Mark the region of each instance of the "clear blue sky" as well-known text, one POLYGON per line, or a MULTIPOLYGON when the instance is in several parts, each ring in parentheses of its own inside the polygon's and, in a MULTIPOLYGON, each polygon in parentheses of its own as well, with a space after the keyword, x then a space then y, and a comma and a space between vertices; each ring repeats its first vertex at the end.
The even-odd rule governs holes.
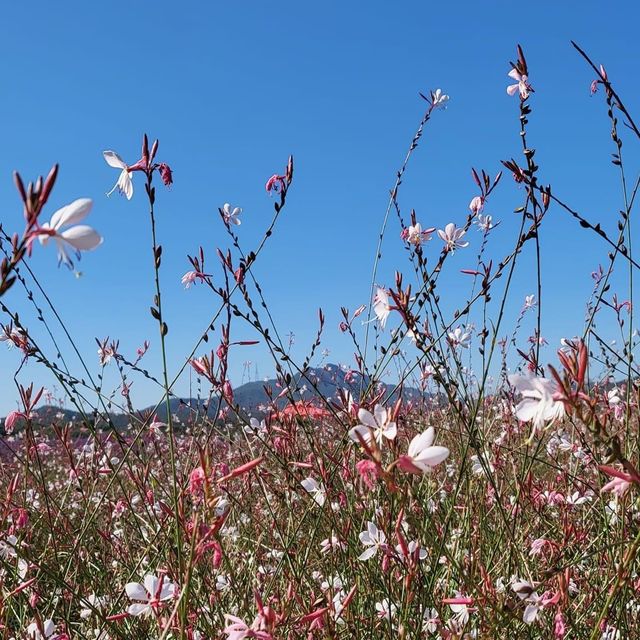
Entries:
MULTIPOLYGON (((447 110, 436 114, 409 171, 400 198, 405 215, 414 206, 423 225, 442 227, 451 220, 462 224, 475 189, 469 175, 471 166, 497 173, 500 159, 520 155, 516 99, 506 96, 507 74, 517 41, 525 47, 534 88, 529 143, 536 148, 543 181, 613 231, 621 203, 618 175, 607 159, 611 149, 603 96, 589 97, 590 71, 568 43, 573 38, 605 65, 632 110, 640 104, 637 79, 639 10, 627 2, 535 2, 518 17, 515 5, 501 2, 306 3, 302 2, 79 2, 19 2, 4 6, 0 43, 0 195, 2 223, 7 230, 22 230, 21 208, 10 177, 15 168, 28 180, 60 162, 60 176, 47 213, 81 196, 95 199, 90 221, 104 236, 104 244, 81 261, 82 279, 57 266, 53 249, 37 247, 31 263, 93 369, 98 370, 94 337, 120 338, 121 351, 130 357, 146 338, 153 344, 146 366, 159 373, 157 328, 148 311, 153 295, 148 216, 139 175, 133 200, 105 196, 118 174, 104 163, 101 151, 114 148, 130 163, 138 158, 141 133, 160 138, 159 158, 173 166, 174 188, 160 191, 157 206, 160 242, 165 246, 162 273, 173 371, 206 325, 215 301, 201 285, 185 292, 179 279, 189 266, 185 256, 203 245, 213 266, 216 247, 228 244, 215 210, 226 201, 245 209, 240 234, 246 249, 253 248, 271 217, 272 203, 263 190, 266 177, 282 169, 290 152, 296 157, 296 175, 288 206, 256 269, 280 331, 296 333, 295 353, 303 355, 312 339, 320 305, 327 315, 326 346, 333 362, 352 363, 350 345, 337 329, 341 304, 353 308, 368 301, 374 247, 394 177, 425 106, 417 93, 440 87, 452 97, 447 110)), ((580 333, 593 270, 606 256, 606 249, 555 208, 543 228, 545 307, 543 334, 551 341, 545 357, 550 360, 561 336, 580 333)), ((492 256, 500 257, 518 221, 511 211, 522 203, 522 192, 507 178, 486 210, 502 222, 493 239, 492 256)), ((387 238, 378 283, 391 286, 395 268, 410 273, 394 219, 387 238)), ((455 270, 473 267, 480 236, 475 230, 470 248, 456 254, 442 292, 460 301, 468 281, 455 270)), ((12 376, 19 354, 0 348, 0 414, 16 406, 12 376)), ((240 383, 243 361, 257 362, 261 378, 274 371, 260 346, 234 352, 233 383, 240 383)), ((5 299, 37 336, 44 335, 18 286, 5 299)), ((534 272, 523 269, 516 280, 510 323, 526 294, 534 292, 534 272)), ((133 401, 139 408, 156 400, 159 394, 139 379, 132 387, 133 401)), ((20 381, 53 385, 34 363, 22 370, 20 381)), ((626 135, 630 167, 637 166, 636 142, 626 135)), ((186 379, 177 390, 187 394, 186 379)))

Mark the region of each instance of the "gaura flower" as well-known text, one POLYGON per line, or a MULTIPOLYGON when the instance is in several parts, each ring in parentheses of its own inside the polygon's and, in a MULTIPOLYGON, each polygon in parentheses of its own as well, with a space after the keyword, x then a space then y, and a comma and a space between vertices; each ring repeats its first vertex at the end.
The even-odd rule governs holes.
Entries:
POLYGON ((397 432, 396 422, 390 421, 390 416, 385 408, 381 404, 376 404, 374 410, 373 414, 367 410, 362 408, 358 412, 358 418, 361 423, 349 431, 349 437, 355 442, 359 442, 358 434, 368 445, 373 438, 381 446, 383 437, 389 440, 393 440, 396 436, 397 432))
POLYGON ((517 83, 508 86, 507 91, 508 95, 512 96, 519 91, 521 100, 525 100, 533 90, 528 81, 527 75, 522 75, 514 68, 507 74, 517 83))
POLYGON ((147 615, 151 614, 154 610, 158 609, 162 602, 172 599, 177 594, 177 585, 171 581, 164 575, 159 578, 151 574, 145 576, 143 584, 137 583, 129 583, 125 585, 125 591, 130 600, 137 601, 132 603, 126 611, 132 616, 147 615))
POLYGON ((461 239, 466 233, 464 229, 456 227, 454 223, 450 223, 446 225, 444 230, 438 230, 437 232, 439 236, 445 244, 445 250, 453 252, 457 248, 464 248, 468 246, 469 242, 461 240, 461 239))
POLYGON ((311 477, 308 477, 301 481, 301 484, 303 487, 310 495, 317 504, 321 507, 323 506, 326 500, 326 492, 323 484, 311 477))
POLYGON ((389 315, 391 311, 391 307, 389 301, 389 297, 385 289, 377 287, 373 302, 373 309, 381 328, 384 329, 389 315))
POLYGON ((367 549, 357 558, 362 561, 365 561, 375 556, 379 548, 383 551, 386 547, 386 536, 384 532, 378 529, 374 522, 367 522, 367 529, 359 534, 359 540, 367 549))
POLYGON ((46 246, 52 237, 55 241, 58 251, 59 263, 63 263, 72 269, 73 264, 67 251, 70 246, 75 250, 77 258, 81 257, 79 251, 86 251, 94 249, 103 242, 103 238, 90 226, 74 224, 86 218, 92 207, 92 200, 87 198, 80 198, 55 212, 50 221, 32 231, 30 241, 37 237, 42 245, 46 246), (74 225, 62 232, 61 228, 69 225, 74 225))
POLYGON ((404 229, 401 235, 406 242, 415 246, 419 246, 424 242, 431 240, 431 235, 435 230, 435 228, 429 228, 423 230, 420 223, 416 223, 415 225, 410 225, 408 228, 404 229))
POLYGON ((27 638, 30 640, 49 640, 54 637, 56 626, 51 619, 47 619, 42 624, 41 630, 37 622, 33 622, 26 628, 27 638))
POLYGON ((548 423, 552 423, 561 418, 565 415, 565 407, 561 399, 561 395, 554 380, 538 377, 525 377, 512 374, 509 378, 509 383, 519 391, 523 398, 516 408, 516 417, 523 422, 533 422, 534 431, 548 423))
POLYGON ((434 109, 439 108, 446 108, 446 105, 449 100, 449 96, 443 93, 441 89, 437 89, 431 93, 432 104, 434 109))
POLYGON ((241 222, 239 217, 242 212, 242 208, 238 207, 232 207, 229 203, 225 203, 222 208, 222 212, 223 218, 226 223, 240 226, 241 222))
POLYGON ((120 175, 115 185, 107 194, 109 197, 116 189, 121 193, 129 200, 133 197, 133 185, 131 175, 131 170, 128 166, 116 152, 109 150, 103 152, 103 156, 108 165, 121 170, 120 175))
POLYGON ((414 437, 410 443, 408 449, 407 454, 402 456, 398 460, 398 464, 399 468, 406 472, 420 474, 431 472, 432 468, 444 461, 448 457, 450 453, 449 449, 443 446, 437 446, 433 445, 435 438, 435 432, 434 428, 430 426, 423 432, 414 437))

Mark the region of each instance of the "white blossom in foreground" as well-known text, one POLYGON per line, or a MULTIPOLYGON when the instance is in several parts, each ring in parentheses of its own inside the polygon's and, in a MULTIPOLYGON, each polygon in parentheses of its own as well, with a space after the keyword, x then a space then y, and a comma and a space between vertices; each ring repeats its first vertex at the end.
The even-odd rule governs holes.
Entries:
POLYGON ((102 243, 103 239, 93 228, 87 225, 77 224, 88 215, 92 207, 92 200, 87 198, 81 198, 63 207, 54 213, 50 221, 44 224, 33 232, 43 246, 47 245, 51 238, 55 241, 58 251, 58 261, 72 268, 73 264, 68 253, 69 246, 74 250, 79 259, 79 251, 86 251, 94 249, 102 243), (74 225, 64 230, 61 228, 69 225, 74 225))

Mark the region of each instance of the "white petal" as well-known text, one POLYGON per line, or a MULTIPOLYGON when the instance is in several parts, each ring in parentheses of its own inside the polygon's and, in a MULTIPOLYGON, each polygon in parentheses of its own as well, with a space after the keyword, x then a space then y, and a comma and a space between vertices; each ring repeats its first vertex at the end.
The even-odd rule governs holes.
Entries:
POLYGON ((358 558, 359 560, 364 561, 369 559, 375 555, 377 551, 377 547, 373 546, 364 551, 358 558))
POLYGON ((125 195, 128 200, 132 199, 133 191, 133 185, 130 173, 125 169, 124 169, 120 175, 117 185, 119 190, 125 195))
POLYGON ((158 578, 156 576, 151 574, 147 574, 144 579, 144 586, 151 598, 156 598, 156 592, 158 588, 159 582, 158 578))
POLYGON ((78 223, 88 215, 92 207, 92 200, 88 198, 80 198, 56 211, 53 215, 50 222, 50 226, 57 230, 65 225, 78 223))
POLYGON ((126 168, 126 164, 116 152, 109 150, 103 152, 103 156, 105 160, 109 166, 122 169, 126 168))
POLYGON ((133 600, 141 600, 146 601, 149 599, 149 595, 145 589, 144 586, 138 583, 132 583, 134 582, 125 584, 125 591, 128 597, 133 600))
POLYGON ((449 449, 443 446, 432 446, 425 449, 416 459, 417 464, 425 464, 430 467, 434 467, 444 461, 449 455, 449 449))
POLYGON ((429 428, 422 433, 414 437, 408 447, 408 455, 413 458, 417 457, 422 450, 431 446, 435 438, 435 432, 434 428, 430 426, 429 428))
POLYGON ((362 424, 375 429, 378 426, 372 414, 368 410, 361 408, 358 412, 358 418, 362 424))
POLYGON ((134 616, 138 616, 151 610, 150 606, 148 604, 134 603, 127 608, 128 614, 134 616))
POLYGON ((94 249, 102 243, 103 239, 93 228, 86 225, 76 225, 58 235, 76 249, 79 250, 85 251, 94 249))

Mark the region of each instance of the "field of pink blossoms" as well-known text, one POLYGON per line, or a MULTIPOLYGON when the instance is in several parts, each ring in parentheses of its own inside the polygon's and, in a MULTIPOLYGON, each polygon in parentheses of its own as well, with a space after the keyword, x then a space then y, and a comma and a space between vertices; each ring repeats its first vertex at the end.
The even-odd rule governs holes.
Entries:
MULTIPOLYGON (((425 94, 425 111, 391 191, 383 232, 407 249, 392 286, 379 286, 374 273, 368 305, 342 310, 341 332, 353 342, 354 360, 330 394, 320 389, 315 363, 323 344, 324 314, 319 312, 317 337, 303 362, 294 362, 274 325, 252 269, 286 210, 287 193, 295 187, 293 158, 267 180, 265 199, 274 212, 259 245, 245 248, 240 232, 242 209, 225 203, 218 212, 232 249, 203 248, 190 255, 183 285, 208 289, 216 309, 208 334, 181 363, 167 362, 165 344, 172 339, 162 305, 162 248, 155 239, 164 188, 174 179, 158 144, 144 137, 139 160, 103 151, 117 181, 113 189, 148 211, 156 293, 150 311, 159 328, 152 345, 163 354, 161 371, 145 370, 146 344, 132 361, 119 352, 117 342, 104 341, 83 371, 63 370, 46 354, 4 296, 10 289, 33 301, 39 280, 29 267, 31 252, 44 251, 70 265, 76 253, 102 249, 102 237, 91 227, 91 200, 81 198, 54 212, 48 205, 59 169, 31 183, 14 174, 24 218, 7 217, 0 228, 0 279, 1 341, 55 376, 71 414, 46 408, 46 393, 16 372, 21 408, 4 417, 0 450, 0 639, 92 639, 219 640, 536 638, 610 640, 640 637, 639 384, 633 353, 638 339, 632 330, 632 283, 638 264, 631 253, 630 215, 639 183, 625 176, 621 136, 633 144, 640 133, 607 71, 575 47, 594 75, 591 90, 603 104, 603 126, 611 130, 612 171, 619 171, 625 205, 611 231, 557 196, 554 187, 539 183, 534 141, 528 131, 536 82, 520 47, 508 73, 507 91, 512 98, 523 155, 502 160, 503 173, 472 170, 476 194, 462 217, 438 229, 399 208, 398 197, 405 171, 434 115, 445 108, 449 97, 439 89, 425 94), (533 295, 514 302, 508 294, 524 248, 539 252, 538 231, 551 209, 568 216, 603 245, 583 327, 567 327, 568 337, 551 362, 541 362, 540 269, 531 275, 533 295), (277 376, 259 410, 249 412, 237 403, 228 374, 230 358, 243 356, 241 347, 255 341, 269 348, 277 376), (491 196, 509 181, 517 182, 519 231, 510 247, 492 245, 491 196), (461 273, 466 288, 453 314, 441 306, 439 279, 460 252, 472 252, 474 268, 461 273), (190 368, 197 375, 205 404, 176 415, 172 388, 181 372, 190 368), (156 382, 163 398, 154 411, 140 412, 128 402, 127 385, 139 375, 156 382), (95 368, 116 367, 123 383, 116 389, 104 389, 95 368), (620 339, 614 347, 596 329, 608 323, 619 328, 620 339), (112 424, 113 399, 121 399, 126 426, 112 424), (628 275, 628 290, 611 290, 613 271, 628 275), (255 340, 234 342, 235 326, 251 327, 255 340), (522 308, 513 327, 504 322, 506 305, 522 308), (395 388, 380 383, 388 370, 400 372, 395 388), (532 336, 520 331, 534 323, 532 336)), ((42 313, 45 323, 62 323, 51 300, 42 313)))

